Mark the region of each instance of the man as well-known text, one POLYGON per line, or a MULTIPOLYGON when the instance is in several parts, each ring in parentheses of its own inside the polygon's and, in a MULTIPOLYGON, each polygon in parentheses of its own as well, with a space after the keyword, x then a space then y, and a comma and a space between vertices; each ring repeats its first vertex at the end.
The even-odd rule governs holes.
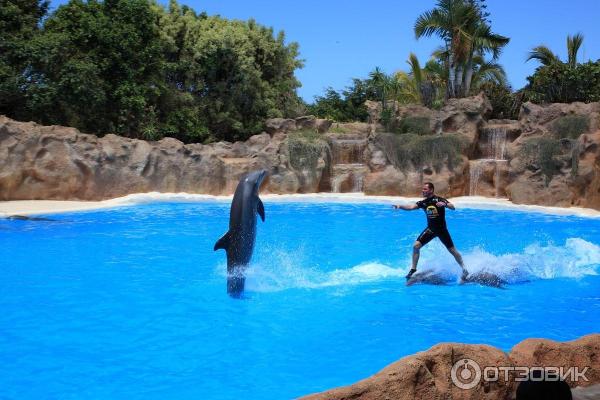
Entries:
POLYGON ((416 271, 420 253, 420 249, 434 238, 438 237, 455 259, 462 269, 462 281, 466 279, 468 273, 464 266, 461 254, 457 250, 454 245, 446 226, 445 215, 445 208, 455 209, 454 205, 447 200, 434 194, 434 186, 430 181, 423 184, 422 193, 424 199, 412 205, 393 205, 394 209, 399 209, 409 211, 419 209, 424 209, 427 219, 427 227, 418 237, 413 246, 412 267, 405 279, 410 279, 416 271))

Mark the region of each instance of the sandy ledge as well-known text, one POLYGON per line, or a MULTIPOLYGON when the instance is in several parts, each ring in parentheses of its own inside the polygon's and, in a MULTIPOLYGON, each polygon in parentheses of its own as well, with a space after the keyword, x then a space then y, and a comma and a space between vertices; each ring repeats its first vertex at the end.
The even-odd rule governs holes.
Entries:
MULTIPOLYGON (((217 201, 230 202, 233 196, 219 196, 183 193, 165 193, 151 192, 149 193, 140 193, 103 201, 71 201, 37 200, 8 201, 0 202, 0 217, 5 217, 13 215, 22 215, 51 214, 113 208, 158 202, 196 202, 217 201)), ((506 199, 497 199, 474 196, 465 196, 450 199, 458 207, 472 209, 525 211, 556 215, 567 215, 596 218, 600 218, 600 211, 592 209, 573 207, 569 208, 514 204, 506 199)), ((407 204, 420 199, 415 197, 369 196, 359 193, 317 193, 315 194, 292 194, 288 195, 264 194, 260 196, 266 202, 322 202, 345 203, 382 204, 407 204)))

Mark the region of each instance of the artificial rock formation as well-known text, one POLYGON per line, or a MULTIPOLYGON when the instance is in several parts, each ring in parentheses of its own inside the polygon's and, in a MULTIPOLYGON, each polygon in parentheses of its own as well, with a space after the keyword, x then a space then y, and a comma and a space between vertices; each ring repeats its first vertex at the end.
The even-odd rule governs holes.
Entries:
POLYGON ((417 196, 423 181, 433 181, 438 193, 447 197, 469 195, 508 198, 516 203, 600 208, 600 103, 551 104, 543 106, 527 103, 522 106, 519 120, 488 120, 490 104, 483 94, 469 98, 449 100, 439 111, 416 105, 395 105, 390 129, 441 138, 449 135, 459 138, 464 145, 458 158, 451 164, 444 160, 436 165, 425 162, 418 165, 393 163, 377 138, 387 130, 380 124, 381 105, 376 102, 367 102, 371 123, 338 123, 309 116, 292 119, 273 119, 266 121, 264 133, 253 136, 243 143, 184 144, 172 138, 149 142, 108 135, 101 137, 80 133, 77 129, 20 122, 0 116, 0 200, 35 199, 64 199, 97 200, 150 191, 214 194, 231 194, 242 174, 261 167, 269 172, 262 192, 279 193, 346 192, 361 191, 370 195, 390 195, 417 196), (582 117, 588 122, 583 133, 569 140, 557 139, 556 123, 573 116, 582 117), (523 150, 534 142, 553 139, 559 148, 544 160, 534 160, 523 150))
POLYGON ((33 123, 22 123, 0 116, 0 200, 30 199, 59 199, 100 200, 138 192, 182 192, 212 194, 232 194, 242 173, 261 168, 269 171, 269 177, 263 188, 263 192, 282 193, 316 192, 325 166, 323 159, 327 154, 320 155, 318 164, 310 172, 298 171, 290 164, 285 134, 280 132, 272 135, 265 133, 253 136, 246 141, 233 143, 221 142, 208 145, 196 144, 185 145, 178 140, 166 138, 156 142, 150 142, 109 135, 102 137, 81 133, 75 129, 57 126, 43 126, 33 123))
POLYGON ((457 399, 498 400, 514 399, 518 382, 514 380, 519 372, 510 372, 508 382, 504 378, 504 373, 498 374, 498 379, 492 382, 482 379, 473 388, 465 389, 460 388, 453 383, 451 372, 454 365, 464 359, 474 360, 482 370, 486 367, 562 367, 566 369, 576 367, 581 371, 588 367, 584 376, 588 379, 573 382, 567 378, 566 382, 572 387, 579 387, 575 392, 583 398, 588 389, 598 391, 598 387, 593 385, 600 383, 598 368, 600 364, 600 334, 592 334, 570 342, 563 343, 540 339, 529 339, 517 344, 508 354, 491 346, 450 343, 439 344, 426 351, 402 358, 371 377, 351 385, 304 397, 305 400, 382 400, 386 399, 403 400, 457 399))

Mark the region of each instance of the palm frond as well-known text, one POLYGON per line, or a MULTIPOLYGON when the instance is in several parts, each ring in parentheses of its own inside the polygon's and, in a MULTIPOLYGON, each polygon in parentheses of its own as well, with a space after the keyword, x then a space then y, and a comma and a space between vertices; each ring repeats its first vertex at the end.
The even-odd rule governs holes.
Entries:
POLYGON ((582 44, 584 38, 581 33, 577 33, 572 36, 567 36, 568 63, 571 67, 575 67, 577 63, 577 54, 582 44))
POLYGON ((486 61, 479 65, 474 73, 471 85, 471 89, 478 88, 485 82, 492 82, 504 86, 508 85, 505 71, 501 65, 495 62, 491 61, 486 61))
POLYGON ((411 69, 411 73, 415 80, 417 87, 421 85, 423 79, 422 78, 422 73, 419 61, 417 57, 414 53, 411 52, 407 61, 411 69))
POLYGON ((534 47, 530 53, 526 61, 533 60, 537 60, 543 65, 550 65, 560 61, 559 57, 555 54, 546 46, 540 45, 541 46, 534 47))

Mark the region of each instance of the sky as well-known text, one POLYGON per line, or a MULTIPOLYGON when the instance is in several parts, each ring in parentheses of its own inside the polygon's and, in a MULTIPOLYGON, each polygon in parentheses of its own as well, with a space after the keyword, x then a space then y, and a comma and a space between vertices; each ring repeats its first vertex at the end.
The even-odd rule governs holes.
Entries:
MULTIPOLYGON (((303 86, 297 91, 305 101, 311 102, 329 86, 339 91, 350 85, 353 78, 365 78, 377 66, 387 73, 408 69, 407 60, 410 52, 414 52, 423 65, 441 42, 438 38, 416 39, 413 30, 415 20, 422 13, 435 7, 436 0, 383 0, 370 2, 362 0, 306 0, 300 1, 278 0, 178 0, 199 12, 205 11, 210 15, 218 14, 225 18, 246 20, 252 18, 263 25, 273 27, 275 31, 284 30, 287 43, 293 41, 299 43, 300 57, 306 65, 295 73, 303 86)), ((544 43, 562 58, 566 58, 566 35, 581 32, 585 38, 580 53, 580 60, 600 60, 600 0, 486 0, 494 32, 510 37, 510 42, 505 48, 499 60, 505 69, 510 83, 516 90, 526 85, 526 77, 532 74, 537 64, 533 61, 525 62, 528 53, 533 47, 544 43)), ((51 6, 56 7, 67 0, 52 0, 51 6)), ((169 0, 158 0, 165 5, 169 0)))

